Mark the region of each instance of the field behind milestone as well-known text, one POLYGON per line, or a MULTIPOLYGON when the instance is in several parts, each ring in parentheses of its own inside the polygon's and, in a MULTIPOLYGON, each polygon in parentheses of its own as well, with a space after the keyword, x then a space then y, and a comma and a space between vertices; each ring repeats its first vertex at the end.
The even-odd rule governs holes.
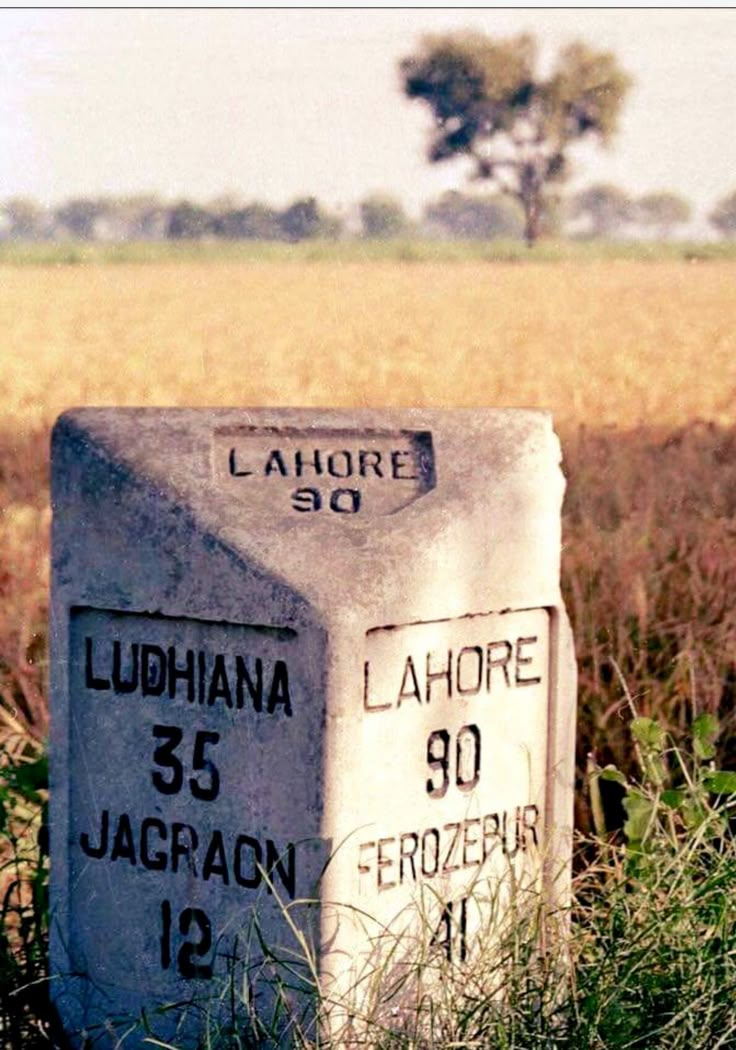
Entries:
MULTIPOLYGON (((76 405, 537 406, 553 412, 562 440, 569 484, 564 519, 563 583, 574 626, 581 672, 579 754, 580 783, 588 751, 631 765, 623 719, 621 673, 641 710, 682 727, 700 705, 721 713, 729 754, 736 675, 736 434, 733 427, 736 398, 736 262, 729 258, 574 258, 490 261, 468 255, 443 259, 412 252, 370 259, 346 251, 310 257, 283 248, 257 259, 176 255, 123 255, 123 261, 29 262, 0 266, 2 428, 0 432, 0 691, 5 735, 19 746, 25 732, 42 739, 46 732, 45 673, 48 502, 46 452, 49 426, 61 410, 76 405)), ((581 792, 578 824, 590 826, 589 808, 581 792)))
POLYGON ((634 253, 542 247, 531 259, 516 248, 502 258, 417 245, 377 249, 303 246, 224 249, 124 246, 120 251, 54 246, 0 253, 0 390, 0 902, 0 1041, 7 1047, 47 1047, 56 1022, 47 1005, 47 870, 41 814, 46 796, 49 428, 58 412, 75 405, 538 406, 553 412, 562 442, 567 489, 563 511, 562 585, 573 626, 579 669, 576 818, 579 831, 571 940, 563 945, 564 967, 539 952, 533 917, 512 928, 505 983, 509 1010, 489 1014, 478 1005, 497 982, 495 954, 489 954, 489 975, 447 984, 446 1000, 416 1022, 430 1025, 426 1046, 662 1047, 694 1050, 733 1045, 734 849, 722 813, 708 805, 711 765, 712 722, 693 719, 708 711, 721 721, 717 764, 736 770, 736 260, 732 253, 655 250, 651 259, 634 253), (589 774, 610 762, 649 785, 626 788, 589 774), (654 726, 633 746, 632 713, 654 718, 671 734, 664 744, 654 726), (686 776, 669 745, 674 740, 691 756, 686 776))
POLYGON ((561 424, 680 425, 696 418, 730 422, 736 393, 734 262, 609 260, 545 262, 423 261, 359 261, 359 256, 308 262, 283 255, 272 262, 202 261, 0 267, 1 378, 4 424, 15 432, 49 424, 58 411, 77 404, 136 405, 329 405, 536 406, 550 409, 561 424))

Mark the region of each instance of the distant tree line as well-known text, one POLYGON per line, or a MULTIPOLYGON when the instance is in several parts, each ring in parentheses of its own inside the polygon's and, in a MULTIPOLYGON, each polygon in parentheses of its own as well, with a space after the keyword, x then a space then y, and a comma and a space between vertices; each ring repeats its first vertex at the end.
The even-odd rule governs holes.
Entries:
MULTIPOLYGON (((32 199, 15 197, 0 204, 0 240, 29 241, 141 241, 258 240, 291 242, 359 236, 368 239, 411 237, 466 239, 522 238, 528 223, 522 204, 501 193, 448 191, 426 205, 420 220, 409 219, 399 199, 381 192, 366 196, 348 217, 331 212, 312 196, 300 198, 281 209, 256 201, 245 203, 230 195, 205 204, 186 199, 170 203, 153 194, 124 197, 78 197, 49 208, 32 199)), ((616 185, 600 183, 557 201, 556 207, 546 207, 542 232, 592 238, 631 237, 669 239, 692 217, 690 202, 666 189, 635 198, 616 185)), ((708 216, 709 223, 724 238, 736 238, 736 191, 718 201, 708 216)))
POLYGON ((294 242, 318 238, 331 239, 355 235, 369 239, 426 236, 486 239, 519 236, 523 228, 521 209, 496 194, 480 196, 451 191, 427 205, 420 222, 410 220, 398 199, 386 193, 373 193, 361 201, 351 216, 343 217, 325 208, 313 197, 299 198, 282 210, 258 201, 244 203, 229 195, 205 204, 184 199, 170 204, 151 194, 123 197, 73 198, 49 209, 29 198, 13 198, 0 205, 0 239, 8 240, 144 241, 149 240, 258 240, 294 242))
MULTIPOLYGON (((629 195, 619 187, 605 182, 591 186, 572 196, 565 207, 568 231, 599 238, 622 237, 638 234, 666 241, 692 217, 692 207, 684 197, 667 190, 655 191, 637 198, 629 195)), ((717 233, 726 239, 736 238, 736 190, 718 201, 707 216, 708 222, 717 233)))
POLYGON ((13 198, 0 206, 0 238, 17 240, 56 240, 60 239, 122 241, 149 240, 199 240, 209 238, 297 241, 317 237, 330 238, 338 236, 342 228, 341 219, 325 210, 313 196, 299 199, 283 209, 276 209, 260 202, 242 203, 231 197, 223 197, 207 204, 185 200, 169 203, 154 195, 136 195, 128 197, 77 197, 52 208, 45 208, 35 201, 27 198, 13 198))
POLYGON ((655 191, 637 198, 632 197, 620 188, 610 184, 596 184, 574 195, 568 205, 568 216, 573 221, 582 220, 584 230, 594 237, 609 237, 629 233, 636 229, 643 233, 651 233, 659 239, 669 239, 678 227, 689 221, 692 215, 692 209, 688 201, 679 195, 669 191, 655 191))

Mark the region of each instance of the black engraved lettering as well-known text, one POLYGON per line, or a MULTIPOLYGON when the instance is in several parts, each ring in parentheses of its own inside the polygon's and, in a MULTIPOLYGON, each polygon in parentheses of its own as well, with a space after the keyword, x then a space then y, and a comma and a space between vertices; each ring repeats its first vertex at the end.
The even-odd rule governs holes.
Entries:
POLYGON ((459 901, 460 909, 459 932, 459 958, 460 962, 466 961, 468 953, 467 932, 467 926, 468 898, 464 897, 459 901))
POLYGON ((363 857, 363 851, 376 849, 376 841, 371 841, 369 842, 363 843, 359 846, 358 855, 358 872, 362 875, 369 875, 371 870, 370 863, 365 861, 363 857))
POLYGON ((140 860, 143 866, 149 870, 166 870, 167 864, 167 855, 164 851, 150 852, 149 832, 154 829, 164 843, 167 838, 167 828, 164 822, 157 818, 147 817, 141 822, 140 839, 140 860))
POLYGON ((462 823, 453 823, 444 824, 443 830, 447 832, 452 832, 452 837, 446 852, 442 868, 442 873, 446 874, 460 869, 460 862, 453 859, 458 851, 461 835, 462 823))
POLYGON ((202 706, 205 702, 205 692, 206 664, 205 653, 199 650, 198 655, 198 703, 202 706))
POLYGON ((183 738, 183 730, 177 726, 155 725, 151 728, 154 739, 163 741, 154 749, 153 760, 156 765, 171 771, 170 777, 165 777, 160 770, 151 770, 151 778, 154 786, 161 794, 172 795, 179 793, 183 785, 184 772, 180 758, 175 754, 176 750, 183 738))
POLYGON ((127 859, 132 865, 136 865, 136 854, 130 818, 125 812, 119 816, 110 854, 110 860, 114 861, 118 859, 127 859))
POLYGON ((411 877, 416 883, 417 877, 416 864, 415 859, 419 844, 419 839, 418 834, 414 832, 401 834, 399 842, 399 883, 403 885, 404 879, 404 865, 406 861, 411 867, 411 877))
POLYGON ((456 667, 456 682, 458 694, 464 696, 473 696, 478 694, 481 690, 483 678, 483 662, 484 656, 482 647, 478 646, 462 647, 457 656, 456 667))
POLYGON ((93 639, 90 637, 85 637, 85 685, 87 689, 102 690, 106 690, 110 688, 110 681, 99 677, 94 674, 93 667, 93 639))
POLYGON ((244 684, 247 689, 252 701, 254 710, 258 712, 262 711, 263 689, 263 666, 261 658, 255 658, 255 682, 252 678, 244 659, 241 655, 236 655, 236 701, 238 709, 242 709, 244 705, 244 684))
POLYGON ((128 681, 124 680, 122 673, 122 643, 116 639, 113 643, 112 679, 113 690, 116 694, 121 695, 133 693, 138 688, 139 678, 139 643, 132 643, 130 647, 130 667, 128 681))
POLYGON ((483 818, 482 845, 482 850, 483 862, 489 857, 497 845, 500 838, 500 822, 498 813, 486 814, 483 818))
POLYGON ((203 801, 213 801, 219 796, 220 782, 220 776, 219 771, 215 764, 206 754, 206 750, 209 745, 213 746, 220 741, 220 733, 201 730, 196 732, 192 757, 192 770, 202 774, 202 777, 189 777, 189 786, 193 797, 203 801))
POLYGON ((464 868, 476 866, 481 863, 481 855, 469 857, 469 852, 472 848, 480 845, 480 841, 479 837, 470 837, 469 831, 474 828, 480 832, 481 819, 479 818, 467 818, 463 823, 463 838, 462 865, 464 868))
POLYGON ((511 685, 508 665, 511 659, 513 650, 510 642, 504 640, 502 641, 493 641, 487 644, 487 676, 486 689, 490 694, 492 686, 492 673, 494 667, 500 667, 503 671, 507 687, 511 685), (494 658, 494 650, 502 648, 503 652, 498 658, 494 658))
POLYGON ((363 698, 364 710, 369 711, 376 711, 389 709, 393 706, 390 702, 382 704, 372 704, 369 702, 370 684, 370 665, 369 661, 365 661, 364 666, 364 683, 363 698))
POLYGON ((179 858, 186 858, 187 867, 193 876, 197 877, 196 860, 196 852, 199 840, 198 835, 194 828, 186 823, 174 822, 171 828, 172 833, 171 854, 171 868, 173 872, 179 872, 179 858))
POLYGON ((456 785, 462 792, 469 792, 477 785, 480 777, 481 751, 481 740, 480 731, 477 725, 472 724, 461 727, 457 734, 456 741, 456 785))
POLYGON ((413 453, 409 450, 397 450, 391 452, 391 457, 392 478, 400 480, 413 480, 417 479, 418 475, 410 472, 411 466, 415 465, 413 453), (408 466, 406 462, 407 458, 410 461, 408 466))
POLYGON ((273 675, 267 706, 267 710, 269 714, 274 712, 277 706, 283 706, 284 714, 291 718, 292 710, 289 686, 288 668, 284 660, 275 660, 273 675))
POLYGON ((530 637, 518 638, 516 642, 516 664, 515 681, 517 686, 531 686, 541 683, 541 677, 522 677, 520 673, 520 665, 528 666, 534 662, 533 656, 522 656, 522 647, 535 644, 539 641, 537 636, 530 637))
POLYGON ((314 472, 314 474, 318 476, 323 474, 323 467, 321 459, 320 450, 314 449, 312 459, 305 459, 301 450, 295 451, 295 472, 297 477, 302 477, 307 469, 311 468, 314 472))
POLYGON ((319 489, 312 487, 302 487, 294 491, 291 495, 292 506, 295 511, 302 512, 320 511, 322 504, 322 499, 319 489))
POLYGON ((264 476, 269 476, 273 473, 277 473, 284 477, 288 476, 288 470, 283 458, 282 453, 278 450, 272 450, 267 459, 264 469, 264 476))
POLYGON ((383 870, 394 866, 394 861, 393 857, 384 853, 384 847, 396 842, 394 837, 378 838, 377 849, 377 859, 376 863, 377 871, 377 887, 379 891, 391 888, 397 885, 396 879, 390 881, 384 877, 383 870))
POLYGON ((288 843, 285 851, 280 852, 273 841, 266 839, 266 868, 272 880, 277 875, 281 883, 291 899, 295 899, 296 891, 296 851, 293 843, 288 843))
POLYGON ((519 830, 520 816, 519 807, 515 808, 513 821, 509 819, 509 815, 507 811, 503 812, 502 817, 503 841, 504 845, 503 852, 508 856, 513 858, 519 850, 519 830))
POLYGON ((384 478, 381 468, 381 452, 375 451, 359 450, 359 473, 361 477, 366 477, 369 467, 377 477, 384 478))
POLYGON ((144 643, 141 649, 141 691, 143 696, 162 696, 166 685, 166 655, 161 647, 144 643))
POLYGON ((202 909, 196 908, 184 908, 179 917, 179 931, 182 936, 188 938, 182 945, 177 956, 178 969, 181 976, 187 979, 208 979, 212 977, 213 971, 212 964, 197 961, 206 957, 212 946, 212 929, 210 919, 202 909), (199 935, 198 939, 190 939, 194 928, 199 935))
POLYGON ((253 472, 249 470, 238 469, 236 458, 236 449, 231 447, 229 454, 229 472, 231 476, 238 477, 251 476, 253 472))
POLYGON ((101 813, 99 842, 95 847, 90 843, 90 839, 87 832, 83 832, 80 836, 80 845, 85 854, 96 859, 100 859, 106 855, 108 848, 109 826, 109 811, 105 808, 101 813))
POLYGON ((359 511, 361 504, 361 494, 359 490, 350 488, 340 488, 335 490, 331 493, 330 500, 330 509, 337 513, 355 514, 359 511))
POLYGON ((421 868, 422 874, 426 877, 433 877, 438 873, 440 861, 440 834, 438 829, 434 828, 429 828, 423 832, 421 840, 421 868))
POLYGON ((214 876, 219 876, 224 885, 229 885, 229 875, 222 833, 219 829, 214 829, 204 859, 202 867, 202 880, 207 881, 214 876))
POLYGON ((533 846, 538 846, 537 826, 539 815, 539 809, 535 804, 525 805, 523 811, 522 830, 524 838, 523 849, 527 850, 527 839, 530 839, 533 846))
POLYGON ((176 649, 173 645, 168 648, 168 694, 170 699, 174 699, 177 692, 177 681, 182 680, 187 684, 187 699, 189 703, 193 703, 195 698, 195 664, 194 651, 190 649, 186 650, 184 667, 179 667, 176 662, 176 649))
POLYGON ((258 887, 262 879, 261 867, 262 863, 262 850, 259 842, 255 838, 245 835, 239 835, 235 842, 233 872, 237 884, 245 888, 254 888, 258 887), (248 859, 244 860, 244 853, 248 854, 248 859), (251 870, 246 867, 249 861, 251 870))
POLYGON ((227 673, 224 655, 220 653, 216 653, 214 659, 214 664, 212 669, 207 698, 207 702, 208 706, 212 706, 218 698, 224 699, 227 707, 232 708, 233 704, 231 691, 227 673))
POLYGON ((160 940, 161 956, 161 965, 162 969, 168 969, 171 965, 172 961, 171 942, 172 913, 171 904, 168 900, 161 901, 161 909, 162 931, 160 940))
POLYGON ((351 453, 347 450, 340 450, 332 453, 328 456, 327 465, 328 474, 333 477, 340 478, 346 478, 351 476, 353 472, 353 462, 351 453))
POLYGON ((436 783, 433 776, 428 778, 426 782, 426 790, 431 798, 443 798, 448 790, 449 782, 449 749, 450 735, 446 729, 432 731, 427 740, 427 763, 432 772, 441 772, 441 780, 439 784, 436 783))
POLYGON ((400 707, 403 700, 412 697, 421 704, 422 700, 413 660, 411 656, 408 656, 406 661, 403 678, 401 684, 396 704, 396 707, 400 707), (411 688, 407 688, 409 676, 411 679, 411 688))
POLYGON ((445 956, 448 962, 452 962, 453 952, 453 916, 454 902, 450 901, 443 906, 442 911, 438 925, 432 936, 430 943, 430 948, 435 949, 439 949, 445 956))
POLYGON ((426 660, 426 703, 430 704, 432 686, 437 682, 446 682, 447 698, 452 698, 452 652, 450 649, 447 654, 447 664, 441 670, 431 670, 432 653, 427 653, 426 660))

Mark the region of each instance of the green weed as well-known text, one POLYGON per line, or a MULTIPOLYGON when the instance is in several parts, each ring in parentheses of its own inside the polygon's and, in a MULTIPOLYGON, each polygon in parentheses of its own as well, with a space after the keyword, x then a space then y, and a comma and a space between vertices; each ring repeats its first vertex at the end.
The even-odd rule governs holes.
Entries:
POLYGON ((48 769, 45 753, 26 739, 11 747, 9 738, 0 754, 0 990, 0 1034, 4 1048, 48 1046, 48 1036, 56 1027, 48 1004, 48 859, 47 836, 48 769))

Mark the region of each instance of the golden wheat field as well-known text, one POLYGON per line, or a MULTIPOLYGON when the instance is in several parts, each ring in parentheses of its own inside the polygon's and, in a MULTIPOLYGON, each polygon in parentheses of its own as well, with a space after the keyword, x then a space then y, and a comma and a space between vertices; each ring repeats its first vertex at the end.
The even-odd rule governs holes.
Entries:
POLYGON ((602 260, 545 263, 298 261, 182 262, 0 267, 1 385, 4 398, 0 446, 0 745, 24 747, 29 736, 41 744, 46 734, 46 632, 48 567, 47 431, 57 413, 75 404, 124 405, 540 406, 552 411, 559 425, 568 485, 563 517, 562 583, 573 623, 580 674, 578 737, 578 826, 590 826, 583 776, 589 752, 628 770, 633 762, 625 728, 622 675, 640 710, 680 730, 703 706, 722 717, 724 756, 736 764, 736 309, 735 262, 602 260))
POLYGON ((58 412, 72 405, 330 405, 535 406, 550 409, 558 420, 569 423, 680 424, 696 417, 729 422, 736 402, 736 265, 730 262, 649 262, 602 260, 581 264, 340 262, 140 264, 0 268, 0 386, 6 427, 26 429, 48 424, 58 412))

